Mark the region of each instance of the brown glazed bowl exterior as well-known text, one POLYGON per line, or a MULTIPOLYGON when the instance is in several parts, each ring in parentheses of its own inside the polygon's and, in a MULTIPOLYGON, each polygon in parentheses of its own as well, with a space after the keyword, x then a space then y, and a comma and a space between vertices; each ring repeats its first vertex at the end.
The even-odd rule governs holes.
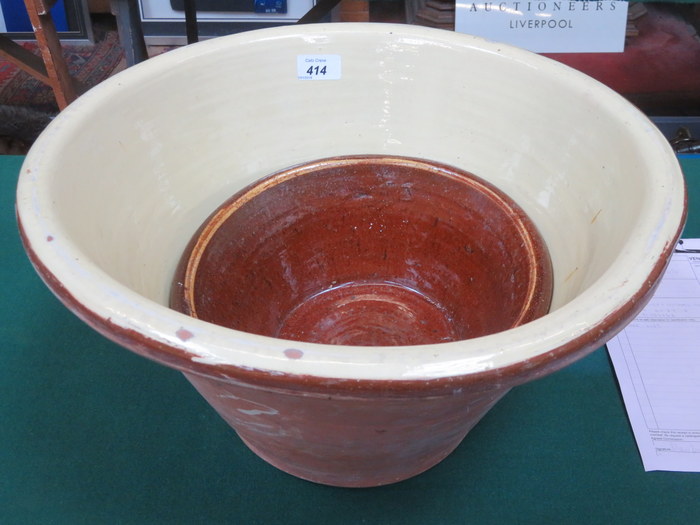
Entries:
MULTIPOLYGON (((672 149, 650 121, 620 96, 586 76, 540 56, 471 36, 409 25, 337 24, 291 26, 246 32, 179 48, 126 70, 86 93, 59 115, 35 143, 23 164, 17 192, 17 221, 28 256, 49 287, 72 311, 106 337, 141 355, 181 371, 256 453, 283 470, 318 483, 355 487, 392 483, 413 476, 444 459, 493 404, 512 387, 556 371, 598 348, 636 315, 650 298, 671 256, 686 216, 684 180, 672 149), (486 184, 477 194, 507 195, 508 199, 493 198, 506 220, 493 226, 504 232, 502 240, 510 244, 516 225, 528 222, 515 211, 514 202, 537 228, 552 259, 551 309, 539 318, 537 294, 496 286, 496 305, 490 300, 491 287, 466 297, 479 303, 478 311, 497 310, 505 305, 506 315, 478 321, 483 324, 473 335, 450 327, 438 337, 454 337, 454 342, 370 346, 360 344, 328 344, 261 335, 200 320, 169 307, 171 284, 187 244, 210 214, 232 196, 272 174, 322 159, 366 155, 422 159, 431 164, 473 174, 486 184), (306 60, 330 60, 332 78, 310 78, 297 72, 306 60), (533 297, 533 312, 517 326, 519 312, 533 297)), ((301 290, 314 280, 299 277, 302 265, 333 291, 335 275, 365 267, 364 257, 383 259, 384 246, 393 284, 419 303, 440 303, 455 318, 469 317, 455 305, 463 295, 454 289, 466 281, 450 273, 477 253, 469 242, 458 249, 459 255, 441 257, 445 274, 435 278, 432 268, 413 277, 402 238, 373 228, 403 228, 395 213, 385 223, 364 225, 374 236, 337 235, 334 242, 361 243, 350 262, 321 261, 330 271, 318 270, 312 253, 288 261, 301 290)), ((453 249, 449 230, 427 235, 430 225, 405 234, 412 242, 436 242, 436 253, 453 249)), ((262 302, 286 301, 236 280, 252 298, 242 308, 269 319, 262 302)), ((269 287, 282 287, 284 268, 261 263, 261 276, 274 275, 269 287)), ((416 248, 416 265, 431 266, 430 250, 416 248)), ((509 245, 493 255, 533 253, 527 248, 509 245)), ((544 259, 512 265, 531 273, 544 259)), ((383 270, 361 269, 362 285, 377 284, 367 273, 383 270)), ((323 218, 330 230, 344 227, 334 220, 343 215, 323 218)), ((269 320, 245 329, 276 330, 269 320)), ((479 275, 503 282, 501 269, 479 275)))

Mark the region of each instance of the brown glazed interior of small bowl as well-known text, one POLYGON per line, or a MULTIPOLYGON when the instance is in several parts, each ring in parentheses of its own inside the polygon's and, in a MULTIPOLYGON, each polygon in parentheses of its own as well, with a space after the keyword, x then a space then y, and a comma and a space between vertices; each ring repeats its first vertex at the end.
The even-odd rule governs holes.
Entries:
POLYGON ((172 286, 171 307, 194 317, 245 332, 307 342, 367 346, 417 345, 468 339, 509 329, 546 314, 552 294, 552 269, 546 245, 527 216, 509 197, 476 176, 441 164, 412 158, 381 156, 352 156, 319 160, 279 172, 240 191, 215 211, 195 234, 182 257, 172 286))

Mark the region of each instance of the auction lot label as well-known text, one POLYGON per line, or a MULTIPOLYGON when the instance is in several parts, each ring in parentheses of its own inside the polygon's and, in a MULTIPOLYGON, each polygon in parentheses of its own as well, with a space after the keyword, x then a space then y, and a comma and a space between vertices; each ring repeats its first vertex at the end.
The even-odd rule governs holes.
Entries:
POLYGON ((456 6, 455 27, 456 32, 466 33, 513 45, 540 53, 573 52, 623 52, 624 48, 628 3, 624 1, 609 0, 603 1, 574 0, 566 1, 522 1, 472 2, 457 0, 456 6))

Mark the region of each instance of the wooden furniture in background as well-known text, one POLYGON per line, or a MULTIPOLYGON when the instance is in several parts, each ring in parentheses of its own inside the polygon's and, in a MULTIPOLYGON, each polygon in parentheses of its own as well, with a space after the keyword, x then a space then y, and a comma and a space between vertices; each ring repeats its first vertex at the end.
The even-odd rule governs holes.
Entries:
POLYGON ((50 86, 54 93, 59 109, 63 109, 75 99, 78 95, 80 87, 70 75, 63 55, 61 46, 50 11, 56 0, 24 0, 41 56, 34 54, 4 35, 0 35, 0 56, 15 64, 20 68, 50 86))
POLYGON ((339 11, 338 16, 340 22, 369 22, 369 0, 342 0, 338 9, 339 11))

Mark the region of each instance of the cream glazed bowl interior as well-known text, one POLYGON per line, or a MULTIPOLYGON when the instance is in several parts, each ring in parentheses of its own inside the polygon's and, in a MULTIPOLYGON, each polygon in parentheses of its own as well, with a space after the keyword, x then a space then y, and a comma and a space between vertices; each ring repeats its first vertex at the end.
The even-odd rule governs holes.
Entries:
POLYGON ((27 252, 44 281, 69 308, 104 335, 142 355, 182 371, 248 445, 268 462, 299 477, 333 485, 369 486, 395 482, 421 472, 444 458, 488 409, 512 387, 554 371, 593 351, 630 321, 649 298, 665 268, 686 216, 684 181, 673 152, 651 122, 621 97, 583 74, 526 51, 457 33, 404 25, 364 24, 288 26, 237 34, 178 49, 128 69, 91 90, 59 115, 34 145, 22 168, 17 197, 18 222, 27 252), (522 207, 544 237, 553 265, 553 297, 549 314, 516 328, 474 339, 430 345, 382 347, 313 344, 244 333, 197 320, 167 308, 171 283, 178 261, 192 235, 214 209, 239 190, 265 176, 300 163, 342 155, 390 155, 427 159, 468 171, 500 189, 522 207), (308 79, 298 64, 321 57, 334 67, 334 79, 308 79))

